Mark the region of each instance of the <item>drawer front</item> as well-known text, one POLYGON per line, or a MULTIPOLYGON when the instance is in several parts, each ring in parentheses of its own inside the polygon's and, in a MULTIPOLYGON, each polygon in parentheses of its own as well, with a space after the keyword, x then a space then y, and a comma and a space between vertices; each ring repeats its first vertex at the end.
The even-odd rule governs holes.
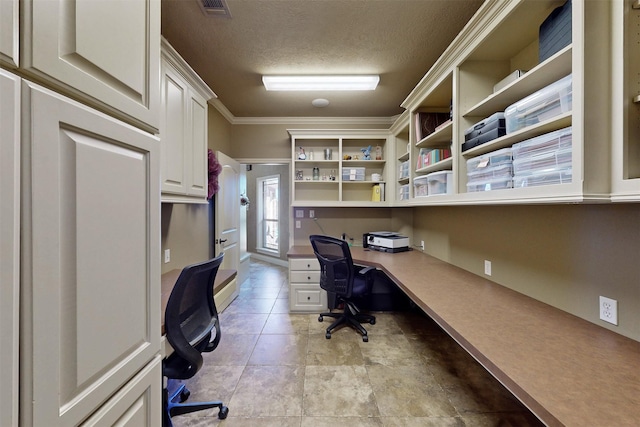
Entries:
POLYGON ((295 312, 313 312, 325 310, 327 309, 327 297, 326 292, 317 286, 302 284, 291 284, 290 295, 290 311, 295 312))
POLYGON ((320 271, 290 271, 290 283, 305 283, 314 284, 318 285, 320 278, 320 271))
POLYGON ((318 260, 315 258, 302 258, 298 259, 289 259, 289 266, 290 270, 295 271, 305 271, 320 270, 320 266, 318 260))

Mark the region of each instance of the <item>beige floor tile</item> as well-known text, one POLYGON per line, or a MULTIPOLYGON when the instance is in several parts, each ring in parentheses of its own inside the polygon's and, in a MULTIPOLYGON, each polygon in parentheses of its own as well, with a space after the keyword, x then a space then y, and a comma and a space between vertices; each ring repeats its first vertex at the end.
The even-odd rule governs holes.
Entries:
POLYGON ((361 342, 360 346, 366 365, 373 365, 377 364, 382 365, 422 365, 425 359, 417 352, 404 335, 400 334, 394 335, 370 335, 367 343, 361 342))
POLYGON ((230 415, 224 422, 219 425, 222 427, 299 427, 301 422, 301 417, 233 417, 230 415))
MULTIPOLYGON (((465 427, 464 421, 459 417, 380 417, 384 427, 465 427)), ((468 427, 472 427, 473 425, 469 423, 468 427)))
POLYGON ((216 366, 245 366, 254 349, 259 336, 258 334, 231 334, 225 333, 225 329, 223 328, 219 345, 213 352, 202 354, 205 366, 211 365, 216 366))
POLYGON ((345 335, 334 335, 331 339, 327 340, 324 335, 314 334, 309 336, 308 348, 306 358, 306 365, 331 365, 335 366, 354 365, 364 365, 364 359, 359 344, 359 338, 345 335))
POLYGON ((307 353, 308 335, 298 334, 290 334, 286 335, 276 334, 262 334, 258 340, 254 350, 248 362, 248 365, 304 365, 307 353))
MULTIPOLYGON (((332 427, 337 426, 360 427, 384 427, 384 426, 380 418, 376 417, 337 417, 327 416, 309 417, 303 416, 302 418, 301 427, 332 427)), ((329 413, 331 408, 327 408, 329 413)))
POLYGON ((273 313, 269 315, 262 334, 308 334, 309 328, 309 319, 307 315, 301 314, 277 313, 273 313))
POLYGON ((303 416, 325 416, 329 414, 341 417, 375 417, 379 415, 374 395, 365 366, 307 366, 305 371, 304 382, 303 416))
POLYGON ((235 391, 228 405, 233 412, 235 416, 266 417, 278 417, 301 416, 302 412, 302 401, 305 366, 246 366, 235 391))
POLYGON ((272 311, 276 298, 249 298, 247 297, 233 302, 224 312, 228 314, 268 314, 272 311))

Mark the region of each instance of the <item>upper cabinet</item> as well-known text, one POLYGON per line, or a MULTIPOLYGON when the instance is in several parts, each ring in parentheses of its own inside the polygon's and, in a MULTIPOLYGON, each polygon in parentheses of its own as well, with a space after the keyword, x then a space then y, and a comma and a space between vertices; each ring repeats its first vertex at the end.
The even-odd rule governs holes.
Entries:
POLYGON ((10 68, 14 68, 18 66, 19 43, 19 0, 4 0, 0 2, 0 63, 10 68))
POLYGON ((160 131, 161 139, 161 155, 162 201, 181 203, 206 203, 208 186, 207 147, 207 122, 208 100, 216 96, 211 90, 170 45, 163 37, 162 42, 162 86, 161 90, 162 108, 160 131))
POLYGON ((316 130, 302 129, 288 131, 291 135, 293 206, 375 206, 388 205, 395 200, 386 192, 391 166, 387 166, 388 155, 392 152, 389 147, 390 134, 388 130, 316 130))
POLYGON ((613 27, 612 73, 611 79, 613 96, 612 115, 613 119, 612 146, 612 200, 617 201, 640 201, 640 2, 629 0, 611 2, 613 27))
MULTIPOLYGON (((488 0, 402 104, 410 113, 410 152, 411 204, 426 204, 590 202, 609 201, 611 189, 610 142, 612 136, 610 51, 612 22, 611 11, 621 2, 599 2, 538 0, 500 1, 488 0)), ((640 176, 637 162, 631 175, 640 176)))
MULTIPOLYGON (((46 1, 28 0, 20 3, 22 10, 22 48, 20 66, 24 73, 58 90, 64 91, 75 98, 151 132, 156 132, 159 126, 160 108, 159 58, 160 52, 160 2, 154 0, 110 2, 50 0, 46 1)), ((5 20, 12 1, 1 1, 2 32, 6 31, 5 20)))

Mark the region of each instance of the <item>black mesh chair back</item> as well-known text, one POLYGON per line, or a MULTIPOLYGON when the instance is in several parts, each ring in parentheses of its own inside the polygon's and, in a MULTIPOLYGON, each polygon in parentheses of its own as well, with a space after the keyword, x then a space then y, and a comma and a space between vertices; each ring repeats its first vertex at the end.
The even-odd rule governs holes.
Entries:
POLYGON ((347 242, 333 237, 320 235, 311 235, 309 238, 315 254, 320 264, 320 287, 326 291, 330 296, 334 296, 336 300, 344 305, 344 311, 340 313, 327 312, 320 314, 318 320, 322 323, 324 316, 337 319, 327 328, 325 335, 327 339, 331 339, 331 333, 340 326, 347 325, 357 330, 362 336, 363 341, 368 342, 368 335, 366 330, 360 323, 365 322, 375 325, 375 316, 361 313, 355 303, 354 299, 363 297, 370 292, 373 284, 373 267, 358 269, 354 266, 350 249, 347 242))
MULTIPOLYGON (((209 352, 214 350, 220 342, 221 332, 213 291, 214 281, 223 259, 223 254, 208 261, 188 266, 183 269, 175 284, 167 303, 165 314, 165 325, 166 337, 174 352, 163 361, 163 375, 170 379, 178 379, 183 380, 191 378, 199 371, 203 364, 202 352, 209 352)), ((225 419, 229 410, 220 401, 182 404, 190 395, 184 384, 170 397, 165 389, 166 409, 164 425, 171 426, 170 417, 213 407, 220 407, 219 418, 225 419), (179 399, 179 403, 174 402, 179 399)))
POLYGON ((320 285, 322 289, 345 298, 350 298, 352 293, 352 287, 355 271, 349 247, 346 241, 326 236, 314 235, 309 237, 320 266, 320 285))

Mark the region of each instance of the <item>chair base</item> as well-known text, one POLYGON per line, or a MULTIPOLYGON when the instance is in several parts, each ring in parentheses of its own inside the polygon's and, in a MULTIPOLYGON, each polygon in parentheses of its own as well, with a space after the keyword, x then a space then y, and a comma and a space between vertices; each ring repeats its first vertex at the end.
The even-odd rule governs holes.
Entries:
POLYGON ((182 384, 169 397, 169 393, 166 387, 163 391, 163 396, 165 409, 163 419, 163 427, 173 427, 171 419, 174 416, 190 413, 206 409, 219 408, 218 419, 226 419, 228 415, 229 409, 220 401, 181 403, 187 400, 191 392, 182 384))
POLYGON ((374 326, 375 322, 375 316, 367 314, 361 313, 357 307, 352 302, 344 302, 344 312, 340 313, 333 313, 331 312, 321 313, 318 318, 318 322, 322 322, 324 317, 329 317, 337 319, 326 329, 326 333, 325 335, 326 339, 331 339, 331 333, 340 326, 344 325, 352 327, 360 333, 364 342, 368 342, 368 334, 365 328, 360 323, 369 323, 374 326))

